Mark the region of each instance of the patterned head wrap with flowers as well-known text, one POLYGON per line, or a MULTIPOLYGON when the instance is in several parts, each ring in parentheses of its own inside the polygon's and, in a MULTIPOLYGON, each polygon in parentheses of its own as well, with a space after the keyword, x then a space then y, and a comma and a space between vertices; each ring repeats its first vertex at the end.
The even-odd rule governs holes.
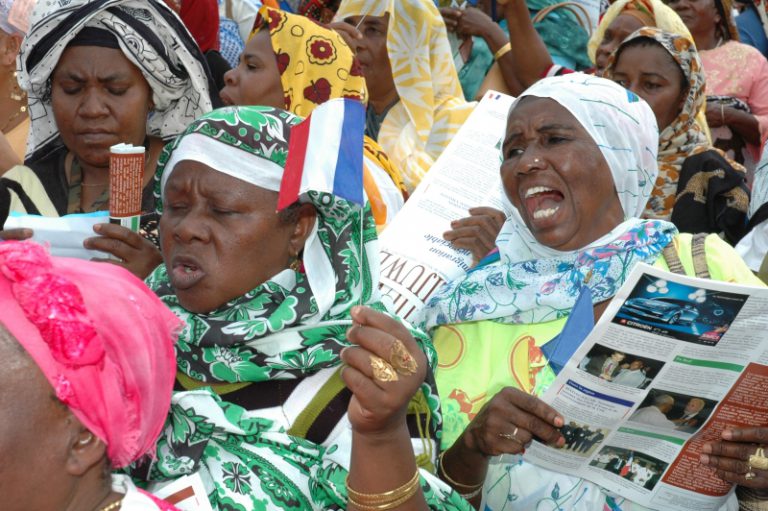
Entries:
POLYGON ((355 99, 367 104, 367 90, 361 68, 351 49, 337 32, 321 26, 308 18, 263 6, 260 10, 254 26, 253 34, 266 27, 269 31, 271 41, 281 76, 281 81, 285 95, 285 109, 301 117, 306 117, 319 105, 333 98, 344 98, 355 99))
POLYGON ((653 263, 678 230, 670 222, 640 219, 655 182, 657 167, 658 128, 652 110, 641 98, 610 80, 577 73, 539 80, 524 92, 512 106, 510 112, 524 97, 550 98, 566 109, 590 135, 606 163, 626 219, 608 233, 576 250, 561 251, 540 243, 529 229, 517 209, 513 207, 496 240, 500 258, 492 264, 478 267, 457 279, 444 285, 430 300, 422 311, 422 323, 428 332, 439 325, 489 319, 504 323, 527 324, 542 323, 568 316, 588 273, 593 273, 589 283, 594 304, 612 298, 637 262, 653 263))
POLYGON ((706 102, 704 69, 692 39, 684 36, 672 34, 656 28, 644 27, 631 34, 616 51, 605 73, 606 78, 612 78, 616 61, 628 43, 641 38, 653 40, 666 50, 681 69, 688 84, 685 100, 680 112, 673 122, 661 131, 659 139, 659 151, 658 156, 659 174, 644 214, 648 218, 669 219, 676 200, 680 173, 683 163, 688 157, 711 149, 710 145, 704 133, 696 122, 695 115, 706 102))
MULTIPOLYGON (((602 17, 597 29, 590 38, 587 50, 591 61, 595 62, 597 49, 605 37, 605 32, 616 19, 623 14, 629 14, 641 19, 647 14, 649 9, 653 22, 649 26, 661 29, 669 33, 679 35, 692 40, 689 30, 676 12, 659 0, 618 0, 613 2, 602 17)), ((710 136, 705 113, 707 105, 702 105, 696 116, 696 122, 709 141, 710 136)))
POLYGON ((454 63, 445 25, 439 12, 432 0, 342 0, 335 19, 341 21, 353 16, 388 16, 388 30, 386 36, 387 52, 399 101, 390 109, 381 125, 377 140, 401 172, 407 188, 412 191, 444 150, 474 108, 474 104, 465 101, 454 63))
MULTIPOLYGON (((341 366, 340 351, 349 344, 345 334, 351 324, 350 307, 361 304, 385 311, 378 297, 379 253, 375 226, 367 205, 362 211, 345 200, 326 193, 311 192, 299 200, 311 203, 317 211, 316 224, 303 250, 303 272, 288 267, 241 296, 208 313, 194 314, 181 307, 162 264, 146 282, 185 324, 177 345, 178 370, 197 384, 218 388, 253 383, 247 394, 276 394, 281 406, 247 410, 228 400, 232 394, 215 395, 210 389, 194 389, 175 393, 165 435, 159 440, 156 460, 146 474, 155 481, 197 472, 202 473, 215 509, 347 509, 345 480, 351 443, 351 430, 347 424, 334 422, 334 435, 321 445, 286 430, 294 424, 272 416, 268 410, 292 410, 288 396, 281 396, 276 380, 299 380, 302 407, 311 408, 312 420, 332 408, 346 410, 346 402, 334 400, 325 408, 313 408, 321 401, 308 401, 322 394, 318 381, 341 366), (331 304, 321 297, 330 293, 331 304)), ((290 128, 301 120, 286 111, 269 107, 243 106, 219 109, 195 121, 160 157, 158 171, 159 195, 178 161, 191 160, 241 180, 243 186, 255 186, 274 191, 279 189, 289 145, 290 128)), ((441 417, 434 379, 429 374, 414 406, 429 418, 422 431, 431 438, 439 438, 441 417)), ((467 510, 469 504, 426 473, 425 498, 432 511, 467 510)), ((436 354, 428 338, 421 332, 411 331, 429 360, 430 368, 436 365, 436 354)))
MULTIPOLYGON (((306 117, 319 105, 331 99, 341 98, 356 99, 366 105, 368 98, 366 84, 359 64, 353 51, 336 31, 323 27, 306 17, 263 6, 259 12, 252 35, 265 28, 269 30, 271 42, 280 73, 281 82, 285 96, 285 109, 298 116, 306 117)), ((364 145, 366 157, 383 169, 401 192, 405 190, 402 176, 381 147, 372 139, 365 137, 364 145)), ((386 216, 377 200, 379 192, 366 185, 366 189, 377 224, 383 224, 386 216)))
MULTIPOLYGON (((177 357, 180 371, 199 381, 236 383, 299 378, 323 368, 340 365, 339 352, 348 344, 345 336, 349 321, 339 325, 338 320, 348 320, 351 306, 364 304, 383 310, 378 298, 379 256, 375 225, 367 207, 364 213, 345 200, 326 193, 311 192, 307 199, 317 210, 317 221, 303 249, 303 272, 286 269, 244 295, 207 314, 192 314, 181 306, 169 281, 165 265, 160 266, 147 278, 147 283, 186 324, 178 342, 177 357)), ((159 159, 157 197, 162 198, 164 188, 177 163, 183 160, 197 161, 242 181, 244 186, 254 186, 273 191, 279 190, 288 151, 290 128, 302 120, 283 110, 270 107, 240 106, 219 109, 193 122, 183 134, 165 148, 159 159)))
POLYGON ((33 242, 0 242, 0 321, 33 359, 55 391, 56 395, 89 430, 107 445, 107 455, 113 467, 123 467, 152 451, 169 409, 175 372, 174 341, 180 322, 139 279, 120 267, 103 263, 51 257, 45 248, 33 242))

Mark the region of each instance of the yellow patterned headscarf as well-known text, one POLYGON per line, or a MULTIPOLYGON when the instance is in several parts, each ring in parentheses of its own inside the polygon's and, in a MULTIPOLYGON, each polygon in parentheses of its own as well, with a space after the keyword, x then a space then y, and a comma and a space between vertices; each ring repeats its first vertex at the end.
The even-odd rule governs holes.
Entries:
POLYGON ((382 16, 389 14, 389 26, 387 36, 387 51, 391 63, 394 80, 400 101, 387 115, 379 133, 378 141, 402 171, 409 189, 414 189, 466 119, 474 105, 465 102, 455 67, 444 23, 432 0, 342 0, 335 20, 342 21, 348 17, 361 15, 382 16))
POLYGON ((268 28, 272 45, 281 75, 281 81, 285 95, 285 109, 301 117, 308 117, 315 107, 333 98, 353 98, 367 104, 367 90, 361 69, 352 51, 340 35, 336 32, 320 25, 305 17, 264 6, 260 9, 251 37, 263 28, 268 28))
MULTIPOLYGON (((655 27, 673 35, 677 35, 689 40, 693 39, 687 27, 677 13, 660 0, 643 0, 644 4, 650 8, 655 20, 655 27)), ((603 16, 596 30, 588 42, 588 54, 591 61, 595 62, 597 49, 604 38, 606 30, 619 15, 623 14, 629 4, 638 0, 618 0, 610 6, 603 16)), ((696 123, 711 143, 711 137, 705 114, 707 103, 703 103, 696 116, 696 123)))
MULTIPOLYGON (((285 98, 285 109, 301 117, 307 117, 319 105, 331 99, 342 98, 356 99, 367 104, 367 88, 358 62, 353 52, 337 32, 322 26, 306 17, 264 6, 260 9, 251 37, 264 28, 268 29, 272 46, 277 62, 285 98)), ((376 142, 366 137, 364 147, 366 156, 383 169, 401 191, 405 191, 403 180, 399 172, 376 142)), ((383 225, 387 217, 387 212, 372 177, 367 171, 364 177, 365 187, 377 225, 383 225)))
MULTIPOLYGON (((655 27, 669 33, 679 35, 687 38, 692 39, 690 32, 680 17, 669 7, 660 0, 644 0, 643 3, 651 9, 651 13, 655 20, 655 27)), ((623 14, 629 4, 636 3, 637 0, 618 0, 607 9, 600 22, 596 30, 591 37, 588 44, 588 54, 591 61, 595 62, 597 48, 604 38, 606 30, 619 15, 623 14)))

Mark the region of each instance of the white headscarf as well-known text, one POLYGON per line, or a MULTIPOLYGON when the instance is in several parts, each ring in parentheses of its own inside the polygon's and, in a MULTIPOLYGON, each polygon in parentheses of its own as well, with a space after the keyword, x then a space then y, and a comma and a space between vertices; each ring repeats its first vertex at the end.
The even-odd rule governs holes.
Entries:
POLYGON ((584 74, 571 74, 539 81, 525 92, 512 107, 512 111, 521 98, 531 96, 553 99, 568 110, 592 137, 608 164, 625 217, 624 221, 603 237, 578 250, 559 251, 538 243, 514 207, 497 240, 500 254, 499 260, 476 269, 446 285, 432 298, 423 311, 419 323, 428 330, 443 324, 490 319, 510 323, 541 323, 567 316, 577 299, 587 274, 593 272, 589 284, 594 304, 612 297, 637 262, 652 263, 677 232, 672 223, 639 219, 652 190, 657 172, 658 131, 654 114, 648 105, 636 95, 611 81, 584 74))
POLYGON ((211 85, 202 53, 177 15, 160 0, 58 0, 60 1, 38 1, 31 15, 30 29, 25 38, 18 59, 19 83, 28 93, 31 125, 27 146, 26 159, 35 159, 43 156, 60 145, 59 129, 52 113, 50 95, 50 78, 64 50, 83 28, 90 27, 106 30, 115 36, 125 56, 139 69, 151 88, 154 108, 147 121, 147 134, 167 139, 182 132, 190 122, 213 109, 210 95, 211 85))
MULTIPOLYGON (((522 98, 531 96, 552 99, 568 110, 589 134, 598 146, 609 167, 625 217, 625 221, 603 237, 584 248, 603 245, 620 236, 640 223, 640 218, 653 189, 658 171, 657 157, 658 145, 658 129, 655 116, 648 104, 632 92, 609 80, 585 74, 569 74, 539 81, 520 95, 510 109, 511 112, 522 98)), ((542 258, 561 257, 567 254, 545 246, 535 240, 516 208, 512 208, 512 213, 502 228, 497 241, 502 261, 509 263, 542 258)))

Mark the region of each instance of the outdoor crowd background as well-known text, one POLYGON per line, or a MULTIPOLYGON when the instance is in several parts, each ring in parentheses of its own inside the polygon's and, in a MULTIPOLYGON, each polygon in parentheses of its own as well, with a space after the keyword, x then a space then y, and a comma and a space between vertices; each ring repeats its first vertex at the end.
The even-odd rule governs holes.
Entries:
MULTIPOLYGON (((140 231, 99 223, 83 247, 105 254, 93 261, 52 258, 27 229, 0 230, 0 507, 5 510, 176 510, 152 494, 164 484, 194 474, 213 510, 411 510, 538 509, 554 502, 557 509, 633 511, 645 508, 586 480, 523 462, 489 463, 501 454, 521 454, 533 439, 588 457, 599 449, 608 431, 569 420, 538 398, 555 379, 540 347, 560 333, 585 285, 590 288, 596 320, 636 263, 643 262, 677 273, 754 286, 768 283, 768 22, 764 0, 603 0, 594 31, 581 7, 552 0, 339 0, 0 0, 0 227, 13 214, 59 216, 109 210, 109 147, 123 142, 145 147, 140 231), (440 288, 410 324, 396 317, 379 294, 379 233, 386 229, 489 89, 515 96, 502 140, 500 174, 507 210, 475 207, 439 236, 473 256, 474 269, 440 288), (340 99, 364 105, 364 135, 311 130, 302 142, 292 129, 323 104, 340 99), (344 141, 363 138, 363 208, 336 192, 333 175, 310 159, 316 150, 336 163, 344 160, 344 141), (302 147, 309 147, 304 179, 312 186, 288 207, 277 209, 283 174, 302 147), (527 343, 525 362, 507 363, 519 343, 527 343)), ((721 509, 768 509, 768 427, 730 428, 701 448, 700 464, 737 489, 721 509)), ((646 389, 662 369, 652 359, 602 347, 580 362, 582 371, 617 385, 646 389)), ((703 399, 653 393, 634 420, 656 427, 693 433, 715 406, 703 399)), ((591 464, 646 490, 657 485, 666 464, 645 454, 616 446, 603 450, 591 464)))

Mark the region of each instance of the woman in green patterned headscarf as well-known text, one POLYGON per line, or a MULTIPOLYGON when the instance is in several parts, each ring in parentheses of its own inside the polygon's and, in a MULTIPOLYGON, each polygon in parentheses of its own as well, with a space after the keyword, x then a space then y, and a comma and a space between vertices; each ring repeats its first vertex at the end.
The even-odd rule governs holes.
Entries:
MULTIPOLYGON (((283 110, 265 107, 231 107, 201 117, 163 151, 159 163, 157 196, 162 200, 161 244, 165 261, 146 282, 186 324, 177 345, 178 378, 169 418, 157 450, 157 458, 150 465, 134 469, 134 476, 158 482, 199 471, 215 510, 311 510, 347 508, 347 474, 352 488, 361 492, 392 490, 416 476, 416 466, 433 466, 441 418, 431 370, 436 355, 428 340, 385 314, 378 297, 378 252, 375 226, 368 206, 362 209, 328 193, 310 192, 286 210, 276 214, 277 196, 287 156, 290 128, 300 119, 283 110), (372 354, 388 360, 396 338, 384 331, 396 332, 421 369, 389 383, 373 378, 372 354), (405 411, 412 413, 410 435, 405 411)), ((421 470, 421 490, 410 500, 409 509, 470 509, 464 501, 425 470, 421 470)))

